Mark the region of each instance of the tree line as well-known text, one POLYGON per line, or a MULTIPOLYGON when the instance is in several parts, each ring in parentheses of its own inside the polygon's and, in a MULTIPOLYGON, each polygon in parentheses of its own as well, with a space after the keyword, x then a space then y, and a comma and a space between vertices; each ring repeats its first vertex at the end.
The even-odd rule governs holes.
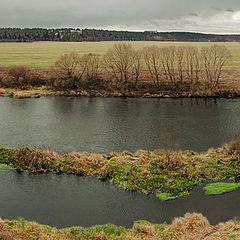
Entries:
POLYGON ((38 28, 0 28, 0 42, 22 42, 45 41, 69 41, 73 42, 90 41, 212 41, 216 42, 225 41, 240 41, 240 35, 226 35, 208 34, 185 32, 168 32, 146 31, 142 32, 122 31, 91 29, 67 28, 50 29, 38 28))
POLYGON ((37 86, 46 85, 52 88, 64 90, 71 89, 96 89, 94 90, 104 89, 110 91, 116 90, 124 92, 140 90, 158 92, 162 90, 179 91, 184 91, 193 93, 200 90, 213 92, 218 88, 227 62, 231 59, 231 55, 228 49, 223 45, 213 45, 206 47, 199 48, 190 46, 172 46, 168 47, 148 46, 138 50, 134 49, 132 45, 128 43, 117 43, 103 55, 98 55, 89 53, 82 56, 75 52, 63 55, 59 58, 51 69, 43 70, 38 70, 30 68, 26 66, 19 66, 3 68, 0 75, 0 85, 4 87, 16 87, 37 86))
POLYGON ((231 57, 229 50, 223 45, 214 45, 200 48, 187 46, 171 47, 166 47, 150 46, 136 51, 131 44, 123 43, 117 43, 107 53, 102 56, 93 54, 89 54, 82 56, 76 53, 65 54, 55 63, 54 70, 57 76, 53 84, 55 87, 59 86, 74 88, 79 88, 83 82, 94 83, 104 78, 110 85, 122 90, 130 89, 134 89, 138 88, 139 83, 143 83, 151 85, 156 89, 168 88, 173 89, 186 88, 193 91, 203 87, 206 90, 213 90, 218 87, 223 71, 224 67, 231 57))

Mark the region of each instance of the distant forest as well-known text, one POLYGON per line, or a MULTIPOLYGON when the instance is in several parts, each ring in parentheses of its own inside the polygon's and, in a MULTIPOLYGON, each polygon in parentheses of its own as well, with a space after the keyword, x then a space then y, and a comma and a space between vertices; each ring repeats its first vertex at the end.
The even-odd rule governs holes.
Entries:
POLYGON ((0 28, 0 42, 23 42, 46 41, 67 41, 71 42, 92 41, 204 41, 221 42, 225 42, 240 41, 240 35, 225 35, 209 34, 186 32, 162 32, 148 31, 142 32, 120 31, 105 30, 89 29, 78 29, 70 28, 54 29, 32 28, 0 28))

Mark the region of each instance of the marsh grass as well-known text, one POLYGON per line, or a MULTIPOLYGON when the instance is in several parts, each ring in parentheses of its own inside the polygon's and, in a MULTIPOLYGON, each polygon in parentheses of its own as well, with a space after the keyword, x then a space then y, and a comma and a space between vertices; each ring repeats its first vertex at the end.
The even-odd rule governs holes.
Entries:
POLYGON ((21 218, 15 221, 3 220, 0 219, 0 240, 14 240, 18 239, 31 240, 88 240, 177 240, 181 239, 185 240, 195 240, 199 239, 204 240, 214 240, 218 239, 225 240, 229 239, 236 240, 240 239, 240 223, 235 221, 229 221, 225 223, 221 223, 215 226, 210 225, 207 219, 200 214, 195 213, 191 214, 187 213, 184 217, 174 219, 171 225, 161 224, 155 224, 145 221, 138 221, 134 223, 132 229, 127 229, 109 224, 100 226, 96 226, 88 228, 74 227, 59 230, 48 226, 40 225, 34 222, 28 222, 21 218))
POLYGON ((207 184, 205 188, 204 186, 205 193, 208 195, 218 195, 226 193, 231 192, 240 188, 240 183, 226 183, 221 182, 217 183, 207 184))

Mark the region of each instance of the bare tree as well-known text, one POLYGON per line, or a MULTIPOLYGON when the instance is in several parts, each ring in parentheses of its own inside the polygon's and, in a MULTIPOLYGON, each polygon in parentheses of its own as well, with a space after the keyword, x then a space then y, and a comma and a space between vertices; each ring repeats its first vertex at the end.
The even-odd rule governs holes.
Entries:
MULTIPOLYGON (((176 55, 176 47, 172 46, 174 47, 165 47, 161 48, 160 54, 161 58, 161 62, 165 77, 166 77, 167 82, 169 82, 172 87, 176 86, 177 67, 179 67, 176 63, 177 59, 176 55)), ((181 64, 180 61, 179 64, 181 64)))
POLYGON ((201 74, 200 76, 201 70, 201 58, 200 53, 198 48, 194 47, 185 47, 185 65, 184 67, 186 75, 186 80, 189 82, 191 90, 194 91, 195 91, 195 87, 197 86, 200 81, 201 74))
POLYGON ((145 64, 150 74, 150 76, 155 86, 158 88, 161 86, 162 78, 161 80, 162 68, 162 63, 160 55, 161 55, 159 47, 152 45, 154 46, 145 47, 143 50, 143 55, 145 64))
POLYGON ((86 80, 89 81, 100 78, 99 77, 100 65, 101 60, 100 55, 90 53, 83 56, 82 56, 81 60, 83 68, 84 66, 85 72, 86 80))
POLYGON ((177 80, 181 83, 183 83, 185 81, 185 77, 184 72, 185 74, 185 68, 184 70, 185 66, 186 49, 187 48, 179 46, 181 47, 177 47, 175 51, 176 65, 177 70, 176 74, 177 76, 177 80))
POLYGON ((62 55, 58 61, 56 61, 54 70, 57 77, 57 82, 55 82, 55 85, 59 87, 68 88, 78 88, 79 86, 86 69, 86 65, 82 60, 79 54, 72 52, 74 53, 66 54, 62 55))
POLYGON ((117 84, 117 85, 126 87, 126 86, 134 80, 134 84, 136 85, 138 81, 140 75, 141 67, 141 54, 137 51, 134 50, 131 44, 123 43, 118 43, 113 46, 113 48, 108 51, 103 57, 103 66, 104 64, 106 70, 110 72, 113 76, 117 84))
POLYGON ((222 73, 223 68, 227 62, 231 57, 230 51, 223 45, 218 45, 214 45, 209 47, 202 47, 201 51, 201 55, 203 63, 204 76, 205 82, 205 89, 209 88, 212 90, 218 86, 219 85, 219 81, 222 73))
POLYGON ((132 74, 131 78, 134 86, 136 88, 141 74, 143 69, 143 65, 142 52, 141 50, 134 50, 132 53, 132 74))

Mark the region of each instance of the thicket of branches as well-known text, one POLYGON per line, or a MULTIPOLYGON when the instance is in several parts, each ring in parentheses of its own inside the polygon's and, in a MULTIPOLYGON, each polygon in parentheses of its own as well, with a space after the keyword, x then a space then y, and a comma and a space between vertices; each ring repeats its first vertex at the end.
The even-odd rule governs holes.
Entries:
POLYGON ((230 60, 231 55, 228 49, 223 45, 212 45, 208 47, 199 48, 190 46, 177 46, 167 47, 149 46, 139 50, 135 50, 131 44, 123 43, 117 43, 102 56, 93 54, 89 54, 82 56, 75 52, 61 56, 52 69, 44 77, 37 71, 25 66, 19 66, 6 68, 4 73, 0 74, 0 85, 6 87, 21 87, 47 85, 53 88, 60 89, 115 89, 123 91, 141 89, 158 91, 163 89, 187 91, 194 92, 198 90, 213 91, 219 87, 225 65, 230 60))

